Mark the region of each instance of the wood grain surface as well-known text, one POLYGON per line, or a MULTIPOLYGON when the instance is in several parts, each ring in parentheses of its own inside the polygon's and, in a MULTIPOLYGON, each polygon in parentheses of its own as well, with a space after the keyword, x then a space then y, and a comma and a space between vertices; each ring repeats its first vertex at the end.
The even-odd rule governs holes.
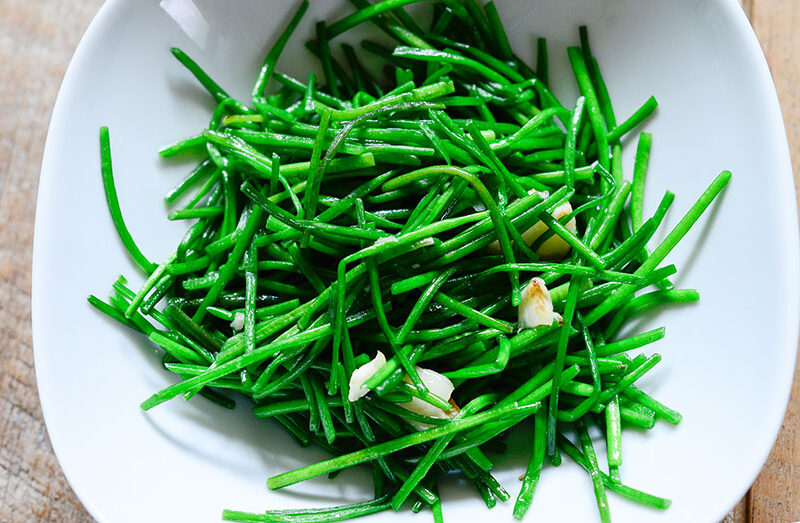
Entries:
POLYGON ((52 107, 67 65, 84 30, 102 2, 98 0, 75 2, 12 0, 0 0, 0 366, 0 494, 0 522, 56 521, 75 522, 92 520, 69 486, 50 447, 42 417, 34 375, 30 321, 31 249, 33 236, 35 203, 41 158, 52 107))
MULTIPOLYGON (((58 521, 80 522, 93 520, 71 490, 53 454, 42 419, 34 376, 30 320, 30 270, 36 194, 42 152, 51 111, 63 75, 81 35, 103 1, 60 2, 55 0, 0 0, 0 366, 0 504, 0 522, 58 521)), ((783 109, 793 160, 796 183, 800 176, 800 87, 800 0, 745 0, 744 4, 770 65, 783 109)), ((725 522, 792 522, 800 520, 800 368, 796 368, 794 387, 784 423, 768 461, 746 498, 725 518, 725 522)))

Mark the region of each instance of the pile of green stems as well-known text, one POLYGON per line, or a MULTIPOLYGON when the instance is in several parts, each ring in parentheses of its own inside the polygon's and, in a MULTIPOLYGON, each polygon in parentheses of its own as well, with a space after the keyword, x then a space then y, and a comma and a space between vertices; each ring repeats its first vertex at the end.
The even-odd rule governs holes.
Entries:
POLYGON ((659 305, 697 301, 695 289, 675 289, 669 278, 676 268, 662 262, 724 187, 731 174, 723 171, 652 251, 647 246, 674 199, 668 191, 650 218, 643 215, 643 193, 652 136, 640 133, 630 183, 622 173, 622 140, 657 108, 654 97, 618 123, 584 27, 579 31, 580 45, 566 50, 581 96, 567 107, 549 90, 547 42, 538 40, 535 70, 512 51, 494 4, 463 0, 434 2, 431 21, 423 27, 402 8, 410 0, 351 0, 358 10, 333 24, 317 23, 315 37, 305 45, 318 60, 323 74, 300 81, 275 69, 277 60, 308 5, 302 4, 267 56, 248 105, 232 98, 180 49, 172 53, 208 91, 217 105, 207 129, 159 151, 163 157, 199 158, 199 165, 166 196, 171 220, 193 220, 174 252, 158 265, 145 258, 125 226, 114 187, 108 129, 101 129, 102 174, 109 209, 124 245, 147 279, 136 291, 120 276, 107 303, 92 295, 88 300, 104 313, 148 337, 164 350, 162 366, 181 380, 143 402, 146 410, 181 394, 186 400, 198 394, 231 409, 231 394, 251 400, 255 416, 270 419, 303 446, 316 445, 333 454, 332 459, 269 478, 267 487, 275 489, 366 462, 373 472, 374 501, 324 509, 268 511, 257 515, 225 510, 224 518, 234 521, 337 521, 388 509, 431 507, 436 522, 442 519, 438 480, 452 474, 468 479, 489 508, 511 496, 492 475, 492 455, 504 452, 507 431, 519 426, 531 434, 530 458, 513 511, 518 519, 524 515, 545 462, 558 466, 564 453, 589 472, 602 521, 609 521, 606 491, 661 510, 670 502, 621 483, 621 428, 651 429, 657 419, 676 425, 681 416, 634 385, 661 357, 628 354, 665 336, 663 328, 620 337, 628 320, 659 305), (520 331, 516 316, 522 288, 534 275, 544 279, 563 322, 520 331), (446 411, 451 404, 429 392, 417 372, 417 364, 444 374, 455 384, 453 419, 428 418, 397 406, 415 397, 446 411), (353 403, 348 400, 350 375, 381 349, 389 361, 364 384, 371 393, 353 403), (356 48, 334 42, 342 32, 369 21, 395 42, 394 48, 366 39, 356 48), (542 260, 536 250, 555 234, 571 247, 564 260, 542 260), (604 435, 608 468, 600 469, 590 429, 604 435), (520 235, 540 220, 550 229, 530 246, 520 235), (556 221, 551 212, 568 200, 574 211, 556 221), (498 240, 501 254, 490 254, 486 247, 498 240), (574 217, 578 234, 565 227, 574 217))

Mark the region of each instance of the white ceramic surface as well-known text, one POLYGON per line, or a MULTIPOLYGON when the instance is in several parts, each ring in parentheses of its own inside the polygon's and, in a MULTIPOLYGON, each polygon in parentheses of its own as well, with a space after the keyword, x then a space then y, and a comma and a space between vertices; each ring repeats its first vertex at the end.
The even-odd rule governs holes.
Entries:
MULTIPOLYGON (((208 98, 169 54, 169 46, 181 46, 233 94, 246 100, 258 63, 296 2, 185 0, 111 0, 104 6, 82 40, 64 80, 52 118, 40 181, 33 268, 33 326, 36 370, 43 411, 54 450, 72 486, 91 513, 101 521, 218 521, 222 507, 250 510, 330 504, 369 498, 371 484, 363 470, 346 471, 334 483, 322 478, 275 493, 265 490, 267 476, 324 458, 322 451, 300 449, 276 426, 255 421, 244 408, 230 413, 206 402, 175 400, 144 414, 138 402, 174 381, 160 366, 156 351, 143 339, 118 327, 87 306, 89 292, 104 296, 119 273, 140 281, 117 239, 105 207, 99 175, 97 128, 109 124, 121 203, 130 228, 144 251, 154 258, 166 255, 185 226, 167 221, 161 196, 186 172, 187 164, 160 161, 154 151, 161 145, 192 134, 206 124, 212 107, 208 98)), ((798 328, 798 246, 795 204, 788 150, 776 95, 763 55, 744 15, 734 0, 618 0, 603 2, 584 0, 498 1, 516 50, 530 59, 535 35, 548 36, 555 90, 566 101, 576 96, 564 46, 577 42, 577 24, 586 23, 619 116, 626 116, 652 93, 660 100, 660 111, 646 126, 655 135, 644 210, 651 212, 666 188, 678 195, 667 222, 672 225, 717 172, 728 167, 735 175, 725 194, 668 259, 680 267, 679 285, 699 288, 703 299, 698 305, 669 310, 635 325, 638 330, 666 324, 667 338, 647 350, 663 353, 664 361, 645 379, 644 388, 685 414, 678 428, 659 423, 653 432, 625 434, 623 479, 633 486, 674 499, 666 513, 642 508, 610 494, 614 521, 716 521, 741 497, 765 461, 783 416, 791 380, 798 328)), ((563 467, 545 470, 527 521, 595 521, 597 517, 589 478, 567 459, 563 467)), ((448 521, 511 521, 509 502, 488 513, 472 490, 450 483, 442 489, 448 521)), ((497 476, 514 496, 527 454, 526 446, 500 460, 497 476)), ((299 38, 293 38, 278 68, 304 77, 310 62, 299 38)), ((311 35, 312 21, 349 8, 316 1, 296 36, 311 35)), ((408 515, 380 514, 368 521, 398 521, 408 515)), ((634 145, 628 145, 624 168, 631 173, 634 145)))

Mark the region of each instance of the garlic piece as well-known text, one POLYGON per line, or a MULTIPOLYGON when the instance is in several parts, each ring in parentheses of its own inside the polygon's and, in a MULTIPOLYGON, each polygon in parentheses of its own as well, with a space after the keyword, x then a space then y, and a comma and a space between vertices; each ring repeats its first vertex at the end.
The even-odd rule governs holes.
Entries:
POLYGON ((520 330, 537 327, 543 325, 551 325, 555 318, 551 296, 542 278, 534 277, 526 286, 523 290, 521 302, 518 308, 518 317, 520 330))
MULTIPOLYGON (((564 258, 569 252, 571 247, 559 236, 554 234, 542 244, 536 252, 540 256, 544 259, 548 260, 552 260, 564 258)), ((543 222, 538 221, 528 229, 520 234, 526 245, 530 246, 541 236, 550 229, 543 222)), ((564 202, 551 213, 555 219, 559 219, 572 212, 572 205, 568 202, 564 202)), ((489 245, 487 249, 490 254, 499 254, 501 251, 498 240, 489 245)), ((573 233, 577 233, 577 227, 575 218, 572 218, 564 227, 573 233)), ((543 199, 550 195, 546 192, 539 192, 543 199)))
POLYGON ((349 383, 349 388, 348 401, 354 402, 363 397, 369 393, 369 389, 363 388, 363 384, 383 366, 387 363, 385 356, 381 351, 377 351, 375 358, 355 370, 351 376, 349 383))
MULTIPOLYGON (((428 388, 429 392, 437 396, 445 401, 450 401, 454 386, 448 378, 441 374, 433 370, 420 367, 415 367, 418 374, 424 385, 428 388)), ((456 415, 458 411, 455 407, 446 411, 430 404, 419 398, 413 397, 410 402, 403 403, 399 403, 398 406, 420 415, 433 418, 444 419, 452 418, 456 415)), ((410 420, 405 420, 418 430, 424 430, 431 427, 430 425, 410 420)), ((410 383, 410 378, 406 375, 403 380, 410 383)))
MULTIPOLYGON (((564 239, 557 235, 554 235, 544 242, 536 252, 544 259, 560 259, 566 256, 569 252, 571 247, 564 239)), ((553 211, 552 216, 558 220, 564 216, 572 212, 573 208, 569 202, 565 202, 553 211)), ((576 219, 573 218, 565 224, 565 228, 573 233, 577 233, 576 219)))
POLYGON ((236 312, 233 320, 230 324, 234 330, 239 331, 243 329, 245 321, 245 317, 244 313, 240 312, 236 312))

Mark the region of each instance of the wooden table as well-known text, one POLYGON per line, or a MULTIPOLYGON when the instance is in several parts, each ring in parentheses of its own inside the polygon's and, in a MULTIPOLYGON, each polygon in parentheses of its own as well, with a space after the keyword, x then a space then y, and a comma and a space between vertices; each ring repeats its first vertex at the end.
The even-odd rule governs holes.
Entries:
MULTIPOLYGON (((62 2, 54 0, 0 0, 0 365, 0 521, 92 521, 68 485, 51 449, 42 418, 35 382, 30 321, 31 251, 38 177, 45 138, 53 103, 68 62, 79 40, 102 1, 62 2)), ((800 0, 745 0, 744 6, 753 23, 774 76, 788 131, 796 181, 800 175, 800 57, 800 0)), ((779 437, 767 463, 745 499, 726 517, 725 522, 787 522, 800 520, 800 373, 797 369, 791 400, 779 437)))

